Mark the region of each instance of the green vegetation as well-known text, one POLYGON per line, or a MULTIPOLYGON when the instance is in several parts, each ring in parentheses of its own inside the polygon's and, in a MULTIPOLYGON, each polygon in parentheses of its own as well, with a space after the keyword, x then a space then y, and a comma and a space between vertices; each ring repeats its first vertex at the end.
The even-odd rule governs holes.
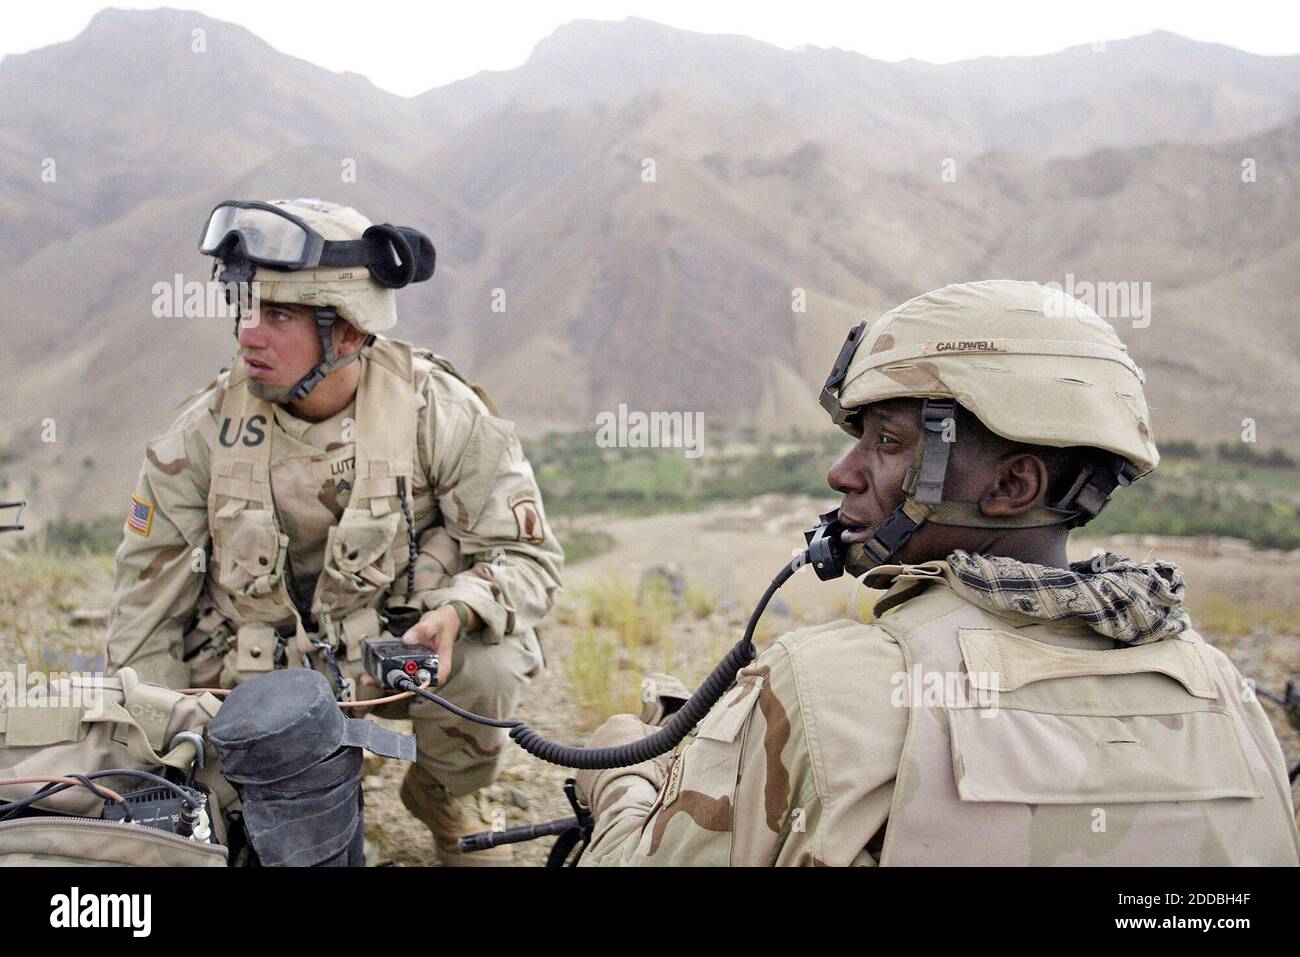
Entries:
POLYGON ((1194 468, 1183 470, 1159 471, 1128 488, 1117 490, 1105 511, 1086 527, 1088 532, 1097 534, 1144 533, 1178 536, 1214 535, 1240 538, 1262 547, 1285 549, 1300 548, 1300 510, 1295 503, 1267 495, 1268 489, 1257 487, 1255 495, 1249 496, 1216 480, 1212 470, 1194 468))
MULTIPOLYGON (((710 434, 703 457, 687 460, 680 449, 598 449, 590 432, 554 434, 527 445, 550 513, 558 516, 600 513, 634 515, 683 510, 770 493, 832 498, 824 474, 850 439, 832 429, 812 436, 795 431, 762 439, 751 430, 738 430, 725 436, 710 434)), ((1141 533, 1183 536, 1210 535, 1242 538, 1262 547, 1289 549, 1300 547, 1300 466, 1281 448, 1260 452, 1243 443, 1202 446, 1190 441, 1170 441, 1161 448, 1165 461, 1157 472, 1127 489, 1118 489, 1107 509, 1087 530, 1100 534, 1141 533)))
POLYGON ((123 519, 118 515, 83 521, 61 517, 45 526, 36 534, 22 536, 16 543, 21 550, 58 555, 104 555, 113 553, 121 541, 123 533, 123 519))
POLYGON ((524 444, 536 472, 549 513, 558 517, 612 512, 628 516, 687 510, 718 501, 732 501, 766 493, 829 495, 825 474, 830 462, 848 446, 849 437, 833 432, 808 437, 796 431, 759 440, 753 429, 741 429, 730 435, 710 435, 703 457, 688 460, 680 449, 603 449, 596 446, 592 432, 548 434, 545 438, 524 444))
POLYGON ((1220 442, 1215 447, 1215 453, 1220 461, 1262 465, 1279 468, 1295 468, 1297 462, 1281 448, 1274 448, 1265 453, 1255 451, 1249 444, 1243 442, 1233 443, 1220 442))
POLYGON ((571 566, 609 551, 615 544, 614 538, 606 532, 580 529, 559 528, 556 533, 564 552, 566 565, 571 566))

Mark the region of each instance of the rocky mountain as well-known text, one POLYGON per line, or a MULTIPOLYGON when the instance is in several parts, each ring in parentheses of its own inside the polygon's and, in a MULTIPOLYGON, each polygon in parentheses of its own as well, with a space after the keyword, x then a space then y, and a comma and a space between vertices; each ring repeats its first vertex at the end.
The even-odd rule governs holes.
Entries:
POLYGON ((787 51, 743 38, 688 33, 640 20, 570 23, 540 43, 526 64, 404 98, 280 53, 242 28, 184 11, 105 11, 72 42, 0 60, 0 348, 2 478, 27 491, 37 514, 92 514, 121 506, 148 437, 166 427, 182 398, 207 383, 233 350, 227 322, 153 316, 154 283, 207 278, 207 261, 194 250, 204 214, 228 197, 319 195, 355 206, 376 220, 420 226, 439 251, 435 280, 399 293, 402 335, 447 354, 491 392, 524 432, 592 427, 597 412, 618 408, 699 411, 709 423, 823 427, 814 392, 850 324, 943 283, 1002 276, 1059 282, 1134 283, 1151 296, 1147 315, 1112 318, 1147 374, 1157 437, 1224 438, 1254 418, 1264 446, 1299 438, 1300 328, 1295 321, 1300 267, 1300 57, 1262 57, 1161 33, 1038 57, 888 64, 840 50, 787 51), (45 418, 57 423, 56 442, 40 440, 45 418))

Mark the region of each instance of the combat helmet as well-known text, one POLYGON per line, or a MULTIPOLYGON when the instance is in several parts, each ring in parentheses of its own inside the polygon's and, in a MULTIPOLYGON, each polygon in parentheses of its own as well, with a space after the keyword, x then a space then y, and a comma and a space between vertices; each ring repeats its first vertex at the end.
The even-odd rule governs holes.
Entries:
POLYGON ((367 347, 376 335, 396 325, 396 289, 431 278, 435 265, 435 250, 430 240, 417 229, 373 224, 354 209, 315 199, 275 200, 269 201, 228 201, 218 204, 209 215, 198 249, 214 259, 213 272, 243 304, 246 290, 257 289, 261 301, 313 306, 323 350, 322 360, 289 391, 292 398, 302 399, 330 373, 356 359, 361 351, 348 356, 335 356, 331 329, 339 318, 368 334, 367 347))
POLYGON ((1033 282, 993 280, 949 285, 902 303, 870 324, 865 320, 850 332, 821 393, 821 403, 838 425, 854 437, 862 436, 861 411, 869 404, 900 397, 922 398, 923 440, 904 480, 905 499, 865 543, 849 548, 847 566, 856 575, 889 561, 924 522, 967 527, 1080 526, 1099 514, 1114 489, 1150 472, 1159 462, 1143 390, 1144 376, 1112 328, 1088 306, 1056 289, 1033 282), (975 503, 944 502, 942 493, 952 441, 944 441, 945 426, 954 414, 958 402, 992 432, 1014 442, 1058 448, 1081 446, 1094 450, 1067 491, 1055 501, 1018 516, 984 516, 975 503))

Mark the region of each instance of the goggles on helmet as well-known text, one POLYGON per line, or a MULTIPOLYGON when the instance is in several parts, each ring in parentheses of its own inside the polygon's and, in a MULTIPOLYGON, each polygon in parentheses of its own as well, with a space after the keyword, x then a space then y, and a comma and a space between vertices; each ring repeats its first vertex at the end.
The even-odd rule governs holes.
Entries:
POLYGON ((262 202, 225 201, 217 205, 210 214, 199 247, 200 252, 227 262, 241 261, 283 271, 293 271, 323 267, 366 266, 377 283, 388 288, 398 288, 430 278, 434 272, 435 252, 431 240, 418 230, 386 224, 370 226, 359 240, 326 240, 300 218, 278 207, 262 202))

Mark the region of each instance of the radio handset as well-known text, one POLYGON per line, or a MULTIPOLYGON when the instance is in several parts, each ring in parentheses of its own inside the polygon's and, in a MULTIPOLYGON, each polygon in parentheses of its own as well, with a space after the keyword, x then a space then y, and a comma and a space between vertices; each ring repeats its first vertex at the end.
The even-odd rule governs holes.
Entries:
POLYGON ((845 571, 845 548, 840 541, 840 536, 845 529, 839 521, 839 507, 820 514, 818 525, 804 532, 805 539, 808 547, 808 560, 818 578, 824 581, 840 577, 845 571))

